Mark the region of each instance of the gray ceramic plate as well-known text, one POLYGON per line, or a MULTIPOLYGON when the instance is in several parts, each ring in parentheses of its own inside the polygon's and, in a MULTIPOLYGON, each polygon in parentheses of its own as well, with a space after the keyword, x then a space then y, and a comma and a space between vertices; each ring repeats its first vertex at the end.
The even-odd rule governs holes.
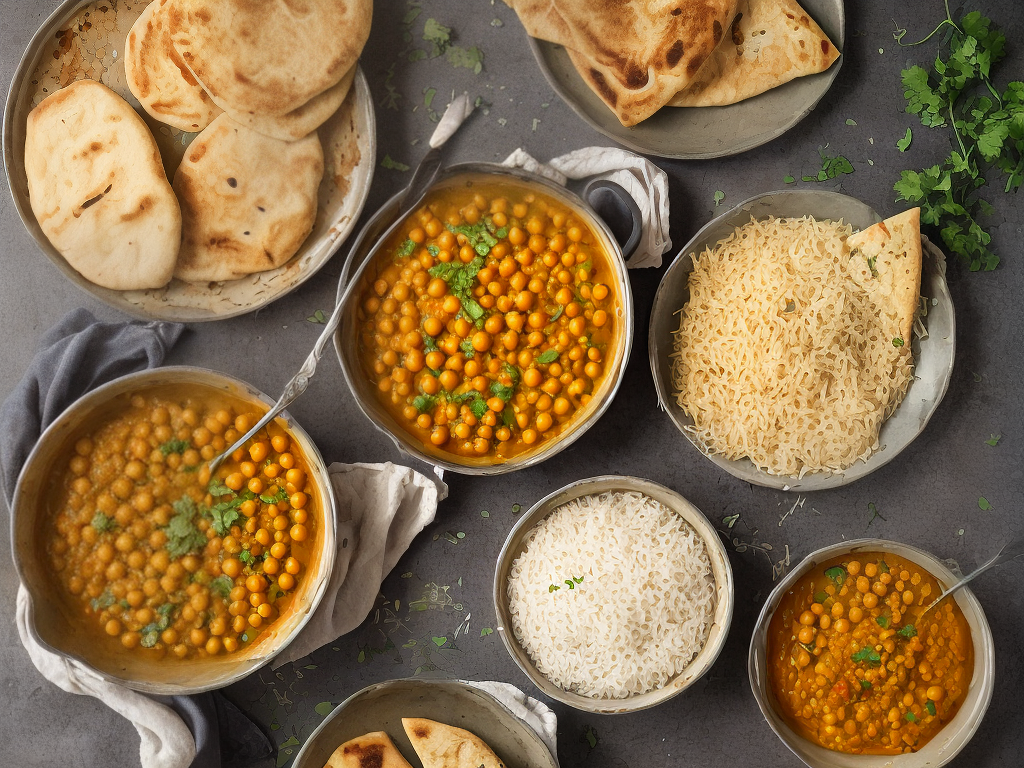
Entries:
POLYGON ((251 312, 287 294, 309 279, 327 262, 354 227, 368 195, 373 174, 376 148, 375 117, 369 87, 361 68, 343 105, 318 131, 325 150, 325 173, 318 192, 319 207, 313 229, 296 254, 283 266, 235 280, 212 283, 188 283, 175 279, 159 290, 116 291, 93 284, 71 267, 42 232, 30 206, 24 159, 27 114, 47 96, 77 80, 87 78, 102 82, 128 101, 151 128, 162 156, 169 180, 196 134, 170 128, 147 115, 126 85, 123 50, 129 29, 149 3, 143 0, 65 0, 42 25, 28 45, 12 81, 5 108, 3 128, 3 157, 9 185, 20 217, 44 254, 76 285, 105 303, 137 318, 198 322, 229 318, 251 312))
MULTIPOLYGON (((914 378, 902 404, 881 427, 878 450, 865 461, 860 461, 842 473, 816 473, 800 478, 767 474, 747 460, 729 460, 717 455, 707 455, 710 460, 737 478, 761 486, 803 492, 839 487, 865 476, 892 460, 922 432, 941 401, 949 385, 955 353, 955 322, 954 309, 945 278, 945 258, 940 250, 925 239, 921 294, 928 299, 928 312, 923 321, 928 333, 927 338, 913 340, 914 378)), ((681 433, 700 451, 685 429, 694 423, 676 402, 673 392, 670 355, 673 351, 673 335, 679 324, 677 313, 688 300, 688 278, 692 268, 691 254, 712 246, 752 218, 813 216, 818 219, 843 220, 851 224, 856 232, 882 220, 874 210, 854 198, 837 193, 812 190, 784 190, 753 197, 705 225, 678 254, 663 277, 653 303, 649 336, 650 362, 660 403, 681 433)))
POLYGON ((351 696, 336 708, 311 735, 296 757, 292 768, 323 768, 334 751, 346 741, 374 731, 385 731, 410 763, 417 768, 421 764, 402 726, 402 717, 419 717, 428 718, 470 731, 486 742, 508 768, 557 768, 557 763, 537 733, 517 718, 491 695, 463 681, 405 679, 388 681, 369 686, 351 696))
MULTIPOLYGON (((778 137, 800 122, 816 105, 829 89, 843 62, 843 55, 825 72, 796 79, 760 95, 736 104, 720 107, 678 108, 666 107, 636 126, 625 127, 581 78, 572 64, 564 47, 530 37, 531 47, 543 73, 556 92, 581 117, 595 129, 622 145, 637 152, 678 159, 706 159, 737 154, 761 145, 778 137)), ((843 0, 802 0, 802 5, 841 52, 845 49, 845 17, 843 0)))

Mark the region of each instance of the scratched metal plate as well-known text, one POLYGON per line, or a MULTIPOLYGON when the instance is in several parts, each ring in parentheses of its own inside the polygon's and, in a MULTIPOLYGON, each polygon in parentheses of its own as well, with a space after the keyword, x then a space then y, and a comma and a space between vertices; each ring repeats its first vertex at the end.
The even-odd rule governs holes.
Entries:
POLYGON ((360 68, 349 94, 337 113, 318 130, 324 148, 325 172, 319 191, 319 208, 312 232, 291 260, 278 268, 231 281, 192 284, 175 279, 164 288, 141 291, 115 291, 92 284, 71 267, 44 235, 32 213, 24 164, 26 120, 32 108, 55 91, 81 79, 99 80, 127 100, 151 128, 161 152, 168 179, 172 179, 188 145, 199 134, 183 132, 152 119, 127 88, 123 59, 126 36, 150 0, 68 0, 55 11, 33 37, 14 76, 4 111, 3 152, 5 169, 15 204, 23 221, 41 249, 73 283, 109 305, 136 317, 187 322, 218 320, 251 312, 285 295, 314 275, 329 259, 351 231, 362 210, 371 185, 376 151, 375 118, 368 83, 360 68))
MULTIPOLYGON (((756 467, 749 459, 729 460, 720 455, 704 454, 714 463, 737 478, 761 486, 800 492, 816 491, 843 486, 865 476, 888 463, 921 434, 947 391, 952 373, 955 351, 955 312, 945 277, 945 258, 940 250, 924 238, 921 295, 928 299, 927 315, 922 319, 929 336, 911 341, 914 360, 913 380, 901 405, 881 426, 877 450, 865 461, 859 461, 841 473, 809 473, 802 478, 772 475, 756 467)), ((694 422, 677 403, 672 378, 674 335, 679 326, 678 311, 689 301, 688 280, 692 267, 691 254, 712 247, 752 218, 812 216, 821 220, 846 221, 858 232, 881 220, 880 216, 866 204, 840 193, 811 190, 785 190, 753 197, 706 224, 677 255, 663 277, 653 303, 649 336, 650 363, 661 406, 698 453, 702 450, 688 430, 694 422)))
MULTIPOLYGON (((838 74, 844 59, 842 55, 824 72, 795 79, 759 95, 732 105, 708 107, 663 108, 636 126, 626 128, 576 71, 564 47, 546 41, 529 38, 532 49, 543 74, 555 91, 575 112, 595 129, 623 146, 641 153, 676 159, 707 159, 737 154, 757 147, 782 135, 809 114, 829 89, 838 74)), ((802 0, 802 5, 840 51, 845 50, 845 16, 843 0, 802 0)))

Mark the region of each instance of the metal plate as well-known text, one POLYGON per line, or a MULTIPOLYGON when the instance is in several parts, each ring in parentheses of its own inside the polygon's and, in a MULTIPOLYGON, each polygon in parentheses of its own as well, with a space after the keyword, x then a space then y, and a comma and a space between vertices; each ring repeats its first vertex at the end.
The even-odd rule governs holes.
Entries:
MULTIPOLYGON (((622 145, 637 152, 675 159, 707 159, 737 154, 759 146, 780 136, 806 117, 828 90, 835 79, 844 60, 843 55, 825 72, 798 78, 759 95, 732 105, 716 107, 663 108, 646 120, 633 127, 625 127, 578 74, 563 46, 530 37, 530 44, 543 74, 557 93, 575 112, 595 129, 622 145)), ((803 0, 801 4, 840 51, 845 50, 845 16, 843 0, 803 0)))
POLYGON ((755 699, 768 724, 784 744, 810 768, 937 768, 950 762, 970 740, 980 725, 990 703, 995 685, 995 652, 992 633, 983 608, 969 588, 962 588, 952 596, 963 613, 970 629, 974 650, 974 669, 965 699, 955 717, 917 752, 896 756, 886 755, 846 754, 824 748, 797 734, 778 713, 775 698, 767 683, 767 637, 771 619, 784 597, 804 575, 821 563, 840 556, 860 552, 888 552, 916 563, 936 578, 945 589, 960 578, 932 554, 905 544, 879 539, 858 539, 826 547, 811 553, 777 585, 763 606, 753 632, 748 654, 748 676, 755 699))
MULTIPOLYGON (((913 338, 914 378, 903 401, 894 414, 881 426, 878 449, 865 461, 860 461, 841 473, 813 473, 800 478, 772 475, 756 467, 748 459, 730 460, 718 455, 707 455, 710 460, 737 478, 760 486, 803 492, 839 487, 858 480, 891 461, 922 432, 944 396, 950 381, 955 353, 955 314, 945 277, 945 259, 941 251, 923 237, 924 248, 921 295, 929 299, 928 315, 923 320, 929 335, 924 339, 913 338)), ((874 210, 854 198, 837 193, 812 190, 784 190, 753 197, 705 225, 678 254, 663 277, 653 303, 649 336, 650 363, 661 406, 694 447, 700 449, 685 429, 694 423, 676 402, 671 376, 673 336, 679 325, 677 314, 689 299, 688 278, 692 268, 690 254, 711 247, 753 218, 811 216, 823 220, 844 220, 860 231, 882 220, 874 210)))
POLYGON ((634 712, 654 707, 679 694, 707 673, 724 648, 731 624, 735 599, 733 574, 727 553, 718 533, 702 512, 681 495, 666 487, 643 478, 609 475, 576 481, 546 496, 523 515, 510 532, 498 557, 493 587, 497 631, 506 649, 519 667, 544 694, 576 709, 599 714, 614 714, 634 712), (534 665, 528 653, 517 640, 512 629, 508 590, 509 575, 514 562, 525 550, 526 540, 533 529, 557 508, 580 497, 618 491, 641 493, 663 504, 684 519, 705 542, 715 582, 716 604, 712 623, 705 645, 682 671, 661 688, 622 699, 606 699, 590 697, 564 690, 549 679, 534 665))
POLYGON ((354 694, 336 708, 313 732, 295 758, 294 768, 323 768, 335 750, 346 741, 374 731, 385 731, 412 766, 422 766, 401 723, 402 717, 423 717, 468 730, 486 742, 508 768, 558 768, 555 759, 535 731, 517 718, 491 695, 463 681, 439 681, 409 679, 388 681, 370 686, 354 694))
POLYGON ((24 160, 26 122, 29 111, 51 93, 79 79, 98 79, 128 101, 150 127, 161 151, 168 180, 172 178, 187 147, 197 134, 174 129, 148 116, 127 87, 123 61, 125 40, 132 25, 148 4, 148 0, 68 0, 55 11, 33 37, 14 76, 5 107, 3 130, 4 164, 15 205, 27 228, 42 250, 71 281, 101 301, 137 318, 198 322, 223 319, 251 312, 289 293, 315 274, 329 259, 355 226, 369 192, 375 163, 376 135, 372 99, 363 70, 358 70, 352 88, 338 112, 318 130, 325 150, 325 173, 319 189, 319 206, 313 231, 293 257, 281 267, 235 280, 213 283, 188 283, 175 279, 164 288, 141 291, 114 291, 91 283, 70 266, 42 232, 31 209, 24 160))

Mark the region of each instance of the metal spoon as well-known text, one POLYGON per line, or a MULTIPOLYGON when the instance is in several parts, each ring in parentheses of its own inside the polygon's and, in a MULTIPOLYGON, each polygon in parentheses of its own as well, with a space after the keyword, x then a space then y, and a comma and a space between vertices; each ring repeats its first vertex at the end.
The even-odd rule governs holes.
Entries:
POLYGON ((943 592, 922 611, 916 618, 916 624, 929 611, 936 605, 949 595, 955 592, 978 576, 992 568, 1008 562, 1024 555, 1024 537, 1019 535, 1010 539, 996 552, 994 556, 967 575, 963 577, 943 592))
MULTIPOLYGON (((300 396, 307 388, 325 348, 339 325, 344 302, 339 300, 311 352, 298 371, 286 385, 280 397, 274 405, 252 428, 224 451, 209 462, 211 476, 225 459, 252 438, 300 396)), ((399 209, 399 217, 405 215, 410 207, 435 180, 441 166, 441 147, 473 111, 474 107, 466 93, 455 99, 449 106, 430 140, 430 149, 417 165, 410 183, 401 194, 399 209)), ((356 250, 365 235, 365 228, 356 239, 352 252, 356 250)))

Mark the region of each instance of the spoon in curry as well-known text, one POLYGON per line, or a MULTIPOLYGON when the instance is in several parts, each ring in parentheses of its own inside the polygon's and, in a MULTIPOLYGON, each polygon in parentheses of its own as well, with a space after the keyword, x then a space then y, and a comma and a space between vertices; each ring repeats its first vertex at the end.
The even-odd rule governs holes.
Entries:
MULTIPOLYGON (((401 194, 398 212, 398 217, 404 216, 412 206, 431 185, 436 178, 441 166, 441 146, 451 137, 475 109, 467 94, 463 94, 452 101, 440 121, 430 140, 430 149, 419 162, 409 184, 401 194)), ((279 399, 253 427, 208 464, 211 476, 225 459, 251 439, 301 395, 307 388, 324 350, 336 331, 340 322, 344 302, 339 300, 311 352, 299 370, 286 385, 279 399)), ((352 252, 356 252, 366 233, 365 229, 354 241, 352 252)))
POLYGON ((944 591, 923 610, 915 619, 915 623, 919 622, 923 616, 944 599, 964 586, 983 573, 999 565, 1004 564, 1024 555, 1024 536, 1018 535, 1011 538, 987 561, 970 573, 960 579, 944 591))

